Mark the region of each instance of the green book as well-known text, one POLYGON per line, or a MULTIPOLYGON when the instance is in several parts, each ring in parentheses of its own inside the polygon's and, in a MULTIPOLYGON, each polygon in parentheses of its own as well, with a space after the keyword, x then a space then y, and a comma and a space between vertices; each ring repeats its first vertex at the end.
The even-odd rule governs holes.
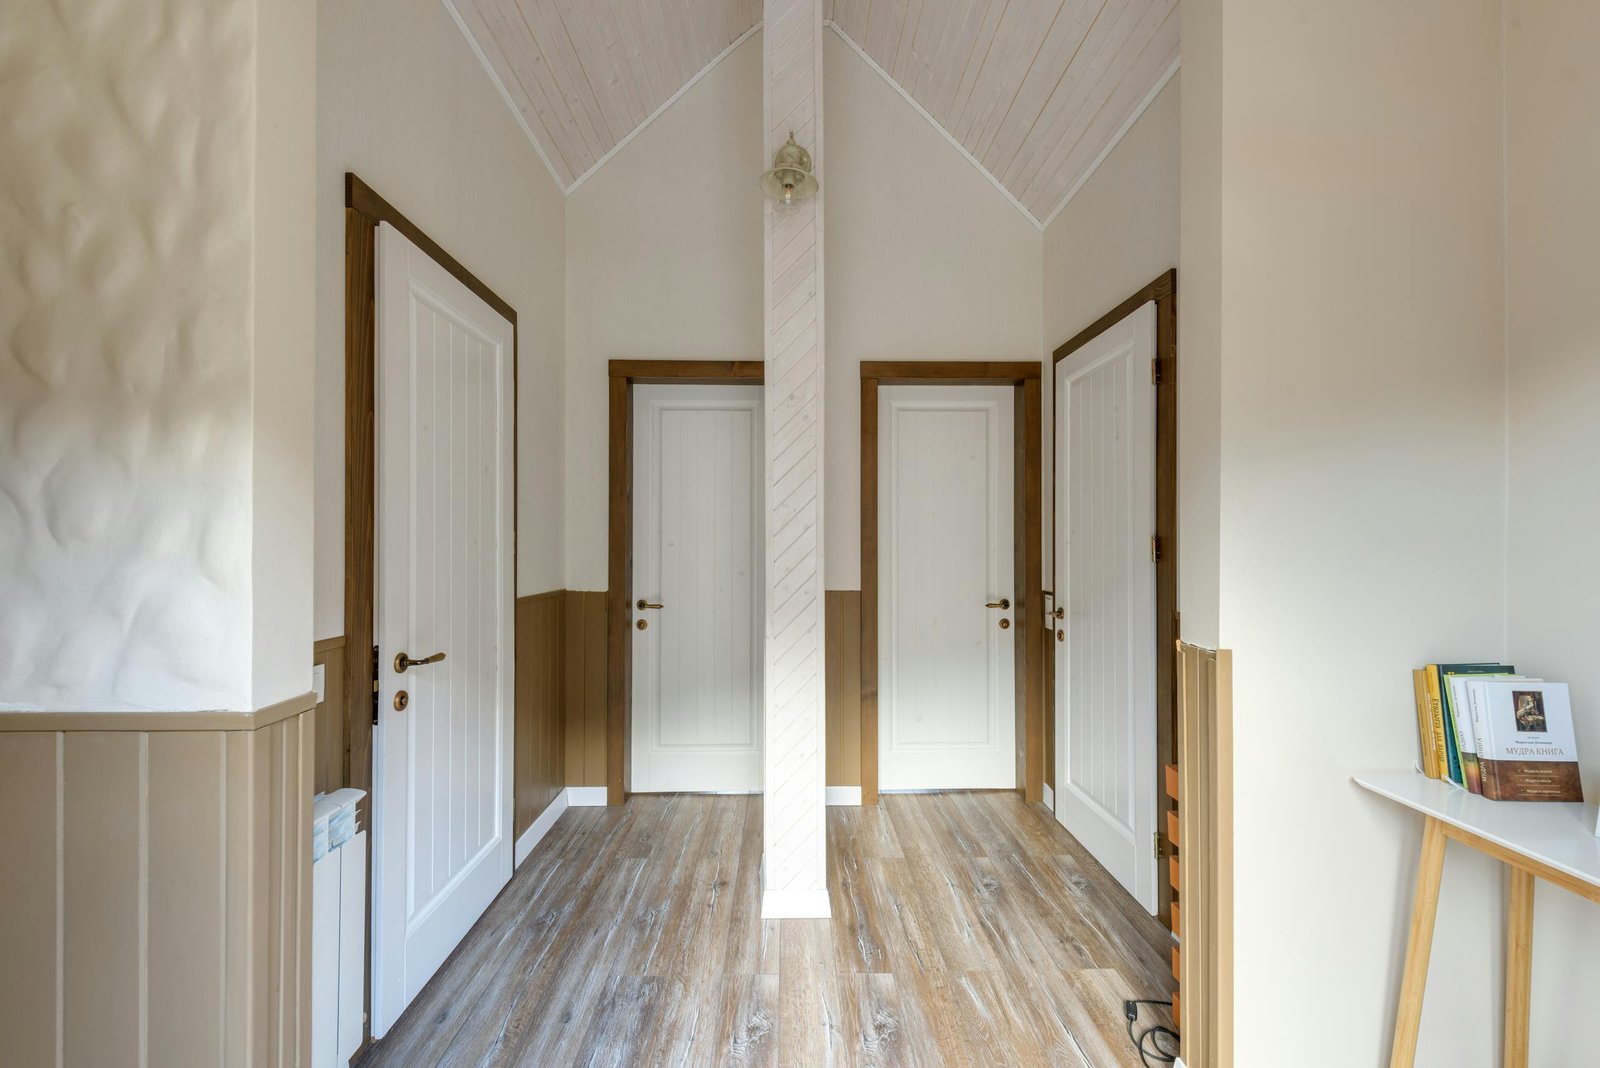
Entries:
POLYGON ((1442 705, 1448 763, 1448 775, 1456 784, 1475 793, 1482 793, 1480 770, 1470 727, 1461 720, 1468 711, 1454 709, 1449 681, 1452 676, 1475 675, 1515 674, 1515 667, 1493 663, 1456 663, 1436 665, 1438 688, 1442 705))

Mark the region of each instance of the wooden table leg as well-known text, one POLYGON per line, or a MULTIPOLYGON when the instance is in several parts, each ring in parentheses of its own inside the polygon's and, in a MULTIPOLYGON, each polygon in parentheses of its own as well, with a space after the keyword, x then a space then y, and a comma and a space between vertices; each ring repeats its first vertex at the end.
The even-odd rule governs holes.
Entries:
POLYGON ((1437 908, 1445 847, 1445 837, 1439 820, 1426 817, 1402 981, 1398 996, 1390 1068, 1413 1068, 1437 908))
POLYGON ((1523 869, 1512 866, 1506 934, 1506 965, 1504 1003, 1505 1020, 1503 1068, 1527 1068, 1528 1056, 1534 892, 1534 874, 1523 869))

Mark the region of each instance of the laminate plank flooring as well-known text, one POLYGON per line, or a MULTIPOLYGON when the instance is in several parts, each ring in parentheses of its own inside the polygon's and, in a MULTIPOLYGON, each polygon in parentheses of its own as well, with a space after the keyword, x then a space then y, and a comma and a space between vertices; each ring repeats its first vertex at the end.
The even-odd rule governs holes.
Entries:
MULTIPOLYGON (((622 807, 568 809, 384 1040, 367 1050, 358 1066, 776 1066, 979 1065, 1141 1068, 1121 1011, 1124 998, 1170 998, 1170 938, 1041 806, 1027 806, 1012 792, 883 795, 877 808, 830 807, 827 842, 833 919, 764 921, 759 917, 761 798, 636 794, 622 807)), ((1165 1010, 1144 1008, 1140 1024, 1172 1024, 1165 1010)))

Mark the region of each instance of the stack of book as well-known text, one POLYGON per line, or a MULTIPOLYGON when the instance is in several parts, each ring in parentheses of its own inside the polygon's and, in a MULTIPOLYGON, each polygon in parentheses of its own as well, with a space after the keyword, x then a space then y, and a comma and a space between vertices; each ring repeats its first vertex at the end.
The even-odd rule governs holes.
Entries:
POLYGON ((1491 663, 1430 664, 1413 672, 1423 773, 1494 800, 1582 802, 1583 795, 1567 684, 1517 675, 1514 666, 1491 663))

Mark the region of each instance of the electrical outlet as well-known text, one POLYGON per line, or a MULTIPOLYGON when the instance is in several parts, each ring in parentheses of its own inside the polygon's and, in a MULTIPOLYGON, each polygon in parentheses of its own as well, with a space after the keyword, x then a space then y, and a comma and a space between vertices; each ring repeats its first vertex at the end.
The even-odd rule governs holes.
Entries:
POLYGON ((317 664, 312 667, 312 687, 315 693, 318 705, 323 703, 326 697, 326 680, 325 665, 317 664))

